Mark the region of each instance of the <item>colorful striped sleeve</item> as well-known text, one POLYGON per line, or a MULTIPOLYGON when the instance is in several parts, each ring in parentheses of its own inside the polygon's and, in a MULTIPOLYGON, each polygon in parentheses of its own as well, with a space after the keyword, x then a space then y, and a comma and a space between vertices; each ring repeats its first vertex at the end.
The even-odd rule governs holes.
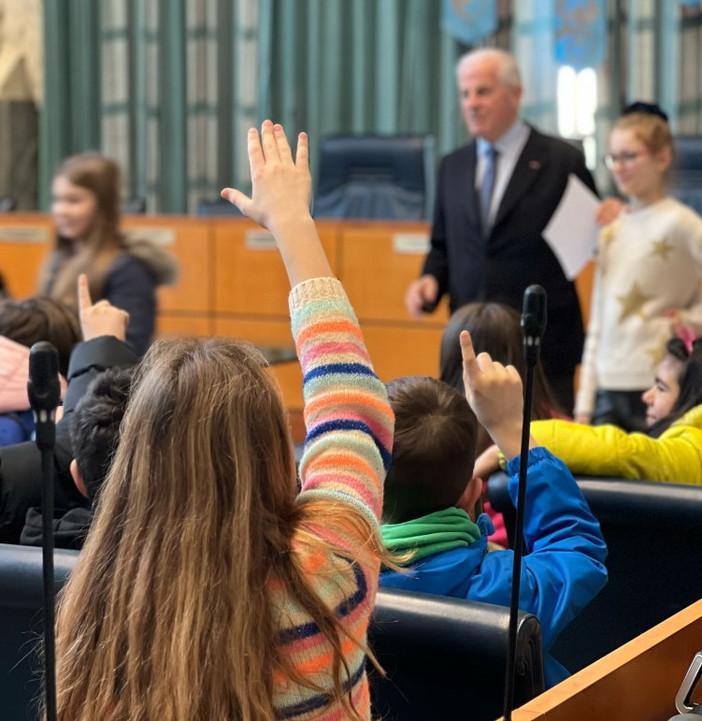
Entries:
POLYGON ((324 499, 353 505, 375 523, 379 519, 382 509, 382 484, 390 462, 394 423, 384 384, 375 375, 356 318, 340 282, 334 278, 317 278, 298 284, 290 293, 290 306, 293 332, 304 378, 305 418, 307 433, 305 449, 300 468, 303 485, 302 491, 307 499, 324 499))

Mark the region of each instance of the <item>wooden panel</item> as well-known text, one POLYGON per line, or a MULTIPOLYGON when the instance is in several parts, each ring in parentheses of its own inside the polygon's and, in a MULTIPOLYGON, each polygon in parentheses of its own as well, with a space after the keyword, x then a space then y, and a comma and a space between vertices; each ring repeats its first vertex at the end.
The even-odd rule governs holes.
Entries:
POLYGON ((591 721, 596 718, 610 721, 660 721, 676 714, 674 699, 684 675, 695 653, 702 648, 702 600, 685 609, 529 702, 512 714, 513 721, 591 721))
MULTIPOLYGON (((247 220, 229 219, 215 221, 214 226, 215 260, 215 289, 214 300, 216 312, 270 315, 284 317, 288 315, 287 297, 290 287, 282 260, 270 234, 259 226, 247 220)), ((321 239, 333 270, 338 273, 337 267, 338 223, 322 222, 317 224, 321 239)))
POLYGON ((171 311, 210 311, 212 307, 211 297, 213 254, 212 226, 207 220, 190 218, 182 216, 147 216, 135 215, 123 217, 123 228, 138 237, 143 237, 161 246, 176 257, 180 264, 180 272, 177 284, 173 286, 158 288, 158 300, 160 309, 171 311))
MULTIPOLYGON (((395 223, 370 222, 343 225, 341 237, 341 277, 360 320, 391 320, 405 322, 411 319, 404 305, 404 295, 411 281, 418 277, 428 246, 429 229, 426 223, 395 223)), ((445 299, 436 312, 416 322, 443 326, 448 316, 447 305, 445 299)))
MULTIPOLYGON (((221 318, 216 318, 214 330, 215 335, 231 337, 244 338, 259 346, 280 346, 288 348, 294 348, 289 320, 271 320, 256 318, 221 318)), ((297 362, 278 364, 271 366, 271 372, 279 383, 286 408, 293 410, 301 410, 304 406, 302 390, 302 377, 300 368, 297 362)))
POLYGON ((439 367, 439 352, 442 329, 419 326, 397 326, 367 322, 361 322, 362 330, 376 373, 385 383, 400 376, 413 375, 425 375, 438 377, 439 367))
POLYGON ((47 214, 21 213, 0 214, 0 269, 5 277, 9 292, 13 297, 22 298, 36 294, 39 270, 53 240, 53 223, 47 214))
POLYGON ((173 338, 193 336, 208 336, 212 334, 212 330, 214 323, 212 319, 209 315, 191 315, 172 313, 159 313, 157 318, 156 335, 159 338, 173 338))

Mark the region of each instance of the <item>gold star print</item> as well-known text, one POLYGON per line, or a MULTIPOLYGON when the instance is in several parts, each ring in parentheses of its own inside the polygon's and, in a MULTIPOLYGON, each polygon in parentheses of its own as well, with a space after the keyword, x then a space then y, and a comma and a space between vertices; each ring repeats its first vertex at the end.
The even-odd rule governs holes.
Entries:
POLYGON ((656 368, 662 361, 666 353, 665 344, 667 337, 662 339, 655 345, 645 349, 646 354, 648 355, 651 361, 651 367, 656 368))
POLYGON ((651 252, 652 255, 656 255, 660 256, 663 260, 667 260, 668 255, 673 249, 673 247, 667 239, 664 238, 661 240, 653 242, 653 249, 651 252))
POLYGON ((643 317, 642 309, 645 303, 653 297, 645 295, 642 293, 637 282, 634 282, 627 294, 616 297, 621 305, 621 311, 619 321, 621 322, 630 315, 638 314, 643 317))

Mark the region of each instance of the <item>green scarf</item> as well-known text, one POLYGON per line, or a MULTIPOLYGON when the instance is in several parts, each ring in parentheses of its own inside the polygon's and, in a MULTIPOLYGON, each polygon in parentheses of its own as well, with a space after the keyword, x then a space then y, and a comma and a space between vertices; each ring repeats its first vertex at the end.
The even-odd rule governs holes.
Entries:
POLYGON ((407 564, 437 553, 461 547, 468 547, 480 538, 481 531, 464 510, 451 507, 402 523, 381 525, 381 532, 384 543, 391 552, 396 553, 416 551, 407 564))

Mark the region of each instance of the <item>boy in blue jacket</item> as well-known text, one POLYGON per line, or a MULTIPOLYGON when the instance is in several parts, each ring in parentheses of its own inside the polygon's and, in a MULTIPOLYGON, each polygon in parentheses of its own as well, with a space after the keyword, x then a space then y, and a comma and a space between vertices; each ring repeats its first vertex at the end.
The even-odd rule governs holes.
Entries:
MULTIPOLYGON (((493 530, 489 517, 483 513, 476 519, 454 505, 462 498, 472 508, 482 493, 482 479, 471 477, 475 458, 476 416, 509 461, 510 495, 516 504, 523 404, 521 379, 516 369, 493 362, 488 354, 475 355, 468 332, 461 333, 466 397, 436 379, 413 377, 394 380, 387 388, 396 419, 392 464, 385 483, 382 535, 390 551, 414 552, 405 564, 410 572, 382 571, 380 585, 503 605, 510 604, 513 552, 504 550, 487 553, 487 537, 493 530)), ((519 608, 537 615, 542 627, 545 679, 548 687, 566 678, 569 672, 547 653, 562 630, 603 587, 607 577, 604 565, 607 551, 600 529, 572 475, 562 462, 530 439, 524 533, 525 548, 519 608)))

